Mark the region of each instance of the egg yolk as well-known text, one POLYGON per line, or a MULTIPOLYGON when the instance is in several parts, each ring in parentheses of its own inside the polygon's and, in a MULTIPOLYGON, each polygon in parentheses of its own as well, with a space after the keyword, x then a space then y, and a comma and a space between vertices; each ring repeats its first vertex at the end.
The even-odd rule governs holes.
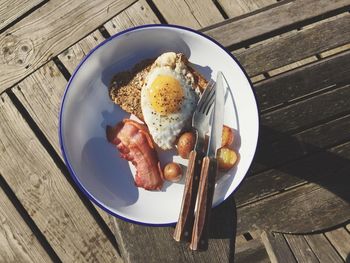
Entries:
POLYGON ((149 97, 152 108, 158 113, 164 115, 171 113, 177 112, 180 110, 182 101, 184 97, 183 90, 178 80, 171 76, 163 75, 158 75, 155 79, 151 85, 149 91, 149 97))

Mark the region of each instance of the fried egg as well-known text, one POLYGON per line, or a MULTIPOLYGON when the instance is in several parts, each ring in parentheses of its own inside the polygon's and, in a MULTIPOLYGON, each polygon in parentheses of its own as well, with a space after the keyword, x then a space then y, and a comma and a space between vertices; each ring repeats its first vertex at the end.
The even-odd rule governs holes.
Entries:
POLYGON ((194 78, 187 66, 187 60, 183 54, 177 54, 173 52, 169 52, 161 55, 153 64, 146 78, 145 83, 141 91, 141 106, 144 120, 147 125, 155 143, 164 150, 172 148, 177 137, 185 126, 189 123, 198 101, 199 95, 194 86, 194 78))

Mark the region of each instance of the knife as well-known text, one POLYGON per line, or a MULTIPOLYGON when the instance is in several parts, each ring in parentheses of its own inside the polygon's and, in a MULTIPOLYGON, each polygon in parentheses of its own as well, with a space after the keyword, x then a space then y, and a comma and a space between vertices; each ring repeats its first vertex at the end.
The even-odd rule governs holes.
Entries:
POLYGON ((174 231, 173 238, 177 241, 190 241, 194 222, 194 213, 197 197, 202 160, 205 155, 204 147, 205 141, 205 135, 208 131, 211 111, 203 118, 203 113, 200 109, 204 104, 208 98, 215 99, 212 95, 213 95, 215 83, 210 80, 197 106, 196 112, 194 114, 192 119, 193 131, 196 135, 196 139, 195 148, 190 152, 189 157, 188 165, 185 178, 186 178, 179 218, 174 231))
POLYGON ((217 150, 221 147, 224 116, 224 106, 225 102, 224 93, 224 76, 220 70, 217 75, 214 111, 211 126, 211 132, 206 155, 203 159, 198 192, 197 209, 192 234, 192 238, 190 246, 190 250, 205 250, 208 246, 208 231, 214 191, 215 187, 215 181, 218 171, 216 156, 217 154, 217 150))

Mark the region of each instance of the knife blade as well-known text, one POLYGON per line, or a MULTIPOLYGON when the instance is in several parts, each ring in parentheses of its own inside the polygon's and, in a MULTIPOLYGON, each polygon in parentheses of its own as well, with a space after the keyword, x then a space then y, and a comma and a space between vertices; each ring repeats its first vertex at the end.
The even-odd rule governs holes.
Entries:
POLYGON ((211 123, 211 132, 206 155, 203 159, 197 200, 197 207, 191 241, 190 248, 192 250, 205 250, 208 246, 208 231, 213 198, 215 186, 215 181, 218 171, 216 156, 217 150, 221 147, 222 133, 224 117, 224 106, 225 102, 224 91, 224 83, 223 85, 224 77, 220 70, 217 75, 214 110, 211 123))
POLYGON ((222 137, 222 132, 224 120, 224 107, 225 101, 224 82, 223 84, 224 78, 223 74, 220 70, 217 74, 216 87, 215 103, 214 107, 213 116, 211 127, 211 133, 209 139, 208 147, 207 152, 207 156, 214 157, 216 157, 217 150, 221 147, 222 137))

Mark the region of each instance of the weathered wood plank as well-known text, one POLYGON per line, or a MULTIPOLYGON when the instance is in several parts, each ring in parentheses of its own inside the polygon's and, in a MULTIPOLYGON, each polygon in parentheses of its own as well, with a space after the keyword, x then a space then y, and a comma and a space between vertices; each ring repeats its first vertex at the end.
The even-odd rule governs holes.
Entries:
POLYGON ((52 261, 39 242, 11 202, 1 187, 0 188, 0 198, 1 202, 0 211, 0 262, 50 262, 52 261))
POLYGON ((41 66, 55 56, 89 33, 99 25, 107 21, 129 5, 135 0, 129 0, 123 1, 119 0, 95 1, 88 1, 52 0, 33 12, 30 16, 24 18, 12 27, 0 34, 0 45, 2 48, 0 51, 0 68, 2 68, 2 73, 0 76, 0 93, 14 84, 41 66))
POLYGON ((116 250, 99 227, 90 213, 83 204, 73 189, 54 162, 35 136, 33 132, 12 103, 9 97, 4 92, 1 96, 0 105, 0 148, 2 152, 0 159, 0 172, 26 210, 62 261, 70 262, 87 261, 98 261, 109 262, 119 260, 116 250))
POLYGON ((225 46, 231 46, 246 41, 251 40, 257 37, 273 33, 288 27, 287 29, 300 27, 301 23, 307 20, 327 14, 336 10, 340 13, 349 9, 350 5, 348 0, 326 1, 304 0, 302 1, 283 1, 281 4, 269 9, 265 11, 252 14, 241 19, 230 19, 222 23, 217 24, 204 30, 204 32, 218 41, 225 46))
MULTIPOLYGON (((53 134, 57 131, 56 123, 57 119, 59 103, 58 102, 64 89, 63 78, 62 83, 58 81, 54 81, 56 75, 58 71, 54 64, 49 63, 20 83, 21 90, 12 89, 15 95, 16 95, 48 138, 50 133, 53 135, 54 141, 49 141, 58 149, 58 143, 53 134), (26 79, 32 79, 37 78, 36 84, 39 87, 35 89, 30 88, 33 84, 26 79), (52 110, 45 110, 47 106, 52 110), (27 81, 26 85, 22 84, 27 81)), ((151 243, 156 243, 160 246, 162 246, 160 242, 168 243, 170 247, 174 246, 174 242, 171 237, 174 228, 149 228, 138 226, 118 220, 116 235, 120 249, 125 258, 131 258, 136 261, 141 256, 137 253, 146 253, 143 249, 151 243), (140 232, 136 232, 138 236, 150 236, 150 239, 135 240, 135 228, 140 232), (138 246, 141 250, 134 249, 138 246)), ((226 231, 221 230, 219 239, 212 242, 211 248, 221 255, 217 260, 227 261, 230 256, 230 244, 231 240, 234 235, 224 237, 223 235, 229 235, 232 230, 226 231)), ((169 252, 175 262, 178 258, 178 251, 186 251, 184 255, 180 253, 183 257, 187 258, 192 257, 186 246, 180 245, 169 252)), ((152 255, 152 253, 161 253, 164 260, 168 259, 167 254, 162 251, 152 252, 153 246, 149 248, 148 254, 152 255)), ((223 224, 219 221, 218 225, 232 226, 233 222, 223 224)), ((230 218, 226 209, 225 215, 218 218, 230 218)), ((156 255, 150 262, 159 259, 156 255)), ((207 256, 208 260, 215 260, 211 258, 207 256)), ((60 80, 63 77, 59 76, 60 80)))
POLYGON ((315 255, 302 235, 284 235, 295 257, 297 261, 297 262, 304 263, 314 263, 312 262, 318 263, 317 257, 315 255))
POLYGON ((322 58, 323 58, 334 55, 335 54, 337 54, 350 49, 350 43, 343 45, 339 47, 332 49, 326 51, 321 53, 320 56, 322 58))
POLYGON ((145 0, 140 0, 126 9, 108 22, 103 25, 111 36, 112 35, 124 30, 133 26, 137 26, 147 24, 157 24, 161 22, 159 20, 145 0))
POLYGON ((254 161, 250 169, 250 174, 255 174, 273 167, 286 163, 314 152, 320 151, 325 148, 350 140, 350 135, 348 132, 350 129, 350 114, 346 115, 321 124, 292 135, 287 135, 277 131, 273 130, 266 126, 261 126, 261 132, 266 135, 269 134, 269 138, 263 137, 259 141, 254 161))
POLYGON ((57 56, 64 65, 68 71, 72 74, 75 69, 80 62, 90 50, 106 39, 102 36, 102 34, 97 30, 81 40, 77 43, 57 56))
POLYGON ((213 209, 211 217, 211 221, 209 231, 209 247, 207 251, 198 252, 194 253, 189 250, 188 244, 175 242, 172 237, 174 227, 146 227, 125 222, 115 218, 116 232, 117 238, 120 242, 125 262, 140 262, 147 258, 147 262, 233 262, 234 251, 236 222, 237 221, 234 200, 231 195, 224 203, 213 209))
POLYGON ((218 0, 219 3, 227 15, 231 18, 246 14, 259 9, 270 5, 276 3, 276 0, 218 0))
POLYGON ((43 0, 32 0, 28 1, 16 0, 3 0, 1 1, 0 2, 0 30, 2 29, 18 18, 23 15, 28 11, 41 3, 45 1, 43 0))
MULTIPOLYGON (((110 35, 114 34, 131 27, 140 25, 147 24, 159 23, 159 21, 145 0, 141 0, 136 2, 130 6, 106 23, 104 25, 105 28, 110 35)), ((90 50, 100 43, 105 39, 98 30, 97 30, 92 33, 86 37, 81 40, 77 43, 57 56, 64 65, 68 71, 72 74, 74 70, 80 62, 90 50)))
POLYGON ((256 203, 251 204, 238 209, 238 226, 237 233, 241 234, 246 231, 259 229, 285 232, 298 233, 312 232, 338 224, 345 222, 349 217, 350 213, 350 209, 348 201, 350 197, 344 185, 332 185, 330 191, 313 183, 311 183, 262 200, 256 203), (328 209, 325 214, 325 207, 328 209), (341 199, 343 196, 346 200, 341 199))
POLYGON ((288 71, 295 69, 304 65, 305 65, 309 64, 318 60, 316 56, 310 56, 312 57, 305 58, 296 62, 294 62, 290 64, 288 64, 279 68, 274 69, 267 72, 270 77, 272 77, 288 71))
POLYGON ((287 34, 280 37, 276 37, 271 41, 266 41, 261 44, 249 48, 243 51, 234 51, 233 53, 242 64, 249 75, 252 76, 278 68, 325 51, 350 42, 350 15, 348 12, 346 15, 324 22, 318 23, 314 26, 296 31, 291 34, 287 34))
MULTIPOLYGON (((54 63, 50 61, 38 70, 26 78, 12 89, 13 92, 26 109, 50 143, 62 159, 57 133, 58 129, 58 120, 60 103, 64 92, 67 81, 54 63)), ((77 47, 81 47, 81 51, 73 54, 83 54, 83 50, 87 50, 87 46, 94 44, 96 32, 94 32, 91 36, 75 45, 77 47)), ((72 55, 71 59, 67 59, 67 55, 62 57, 70 69, 74 70, 75 64, 80 62, 72 55)), ((96 209, 109 227, 111 228, 111 224, 110 219, 107 213, 95 205, 96 209)), ((71 48, 78 51, 78 48, 73 48, 71 48)))
POLYGON ((282 233, 274 233, 266 232, 264 231, 261 236, 262 241, 264 244, 266 248, 266 250, 269 256, 272 263, 277 263, 281 262, 286 263, 296 263, 295 257, 293 255, 282 233))
POLYGON ((345 228, 338 228, 338 229, 327 232, 325 234, 334 247, 343 259, 346 263, 349 259, 350 251, 350 235, 345 228))
POLYGON ((268 255, 266 251, 266 249, 260 238, 258 239, 253 239, 249 241, 242 245, 236 247, 235 251, 234 262, 237 263, 255 262, 264 263, 271 262, 268 255))
MULTIPOLYGON (((277 133, 287 133, 309 127, 322 121, 341 114, 346 114, 350 109, 350 100, 348 99, 350 96, 350 85, 333 89, 316 96, 312 97, 271 112, 262 115, 260 120, 262 125, 277 133)), ((272 134, 260 133, 264 136, 268 136, 272 134)))
POLYGON ((342 263, 343 261, 332 246, 324 235, 325 234, 314 234, 312 235, 305 235, 304 237, 312 250, 320 262, 325 262, 342 263))
POLYGON ((55 64, 51 61, 43 66, 37 71, 26 78, 11 90, 21 102, 37 124, 41 130, 57 152, 57 153, 61 153, 57 134, 58 128, 59 107, 65 88, 67 81, 61 73, 55 64))
POLYGON ((346 157, 350 154, 349 149, 350 145, 348 143, 343 145, 337 146, 329 149, 325 149, 315 154, 293 162, 288 163, 247 178, 235 194, 235 196, 238 207, 240 207, 250 203, 272 195, 277 194, 287 189, 294 188, 307 182, 312 182, 317 183, 331 190, 336 190, 327 183, 327 179, 334 175, 339 183, 347 183, 347 178, 345 174, 342 170, 348 166, 346 157))
POLYGON ((319 61, 282 74, 273 78, 267 79, 260 82, 255 85, 256 98, 259 104, 259 108, 263 112, 268 109, 284 104, 313 93, 321 91, 326 88, 336 84, 346 84, 350 83, 350 51, 345 52, 319 61))
POLYGON ((223 16, 221 14, 215 5, 211 0, 204 0, 200 1, 190 0, 181 0, 177 1, 165 0, 153 0, 157 7, 168 23, 181 25, 189 27, 196 29, 211 25, 224 20, 223 16))
POLYGON ((276 179, 276 183, 270 187, 272 188, 279 184, 284 187, 289 188, 286 184, 290 183, 289 187, 304 183, 304 185, 287 190, 282 191, 283 187, 275 189, 277 193, 282 192, 256 202, 239 207, 238 212, 238 228, 237 233, 240 234, 250 230, 253 225, 255 229, 264 229, 268 228, 274 231, 289 232, 293 233, 302 232, 311 232, 336 225, 345 222, 350 217, 350 204, 349 206, 350 192, 346 189, 350 182, 346 172, 349 170, 350 142, 316 154, 315 154, 292 163, 289 163, 266 172, 263 179, 260 174, 253 177, 247 178, 235 195, 238 204, 243 201, 249 199, 252 201, 255 196, 254 192, 269 192, 269 176, 276 179), (263 187, 263 191, 258 189, 263 187))

